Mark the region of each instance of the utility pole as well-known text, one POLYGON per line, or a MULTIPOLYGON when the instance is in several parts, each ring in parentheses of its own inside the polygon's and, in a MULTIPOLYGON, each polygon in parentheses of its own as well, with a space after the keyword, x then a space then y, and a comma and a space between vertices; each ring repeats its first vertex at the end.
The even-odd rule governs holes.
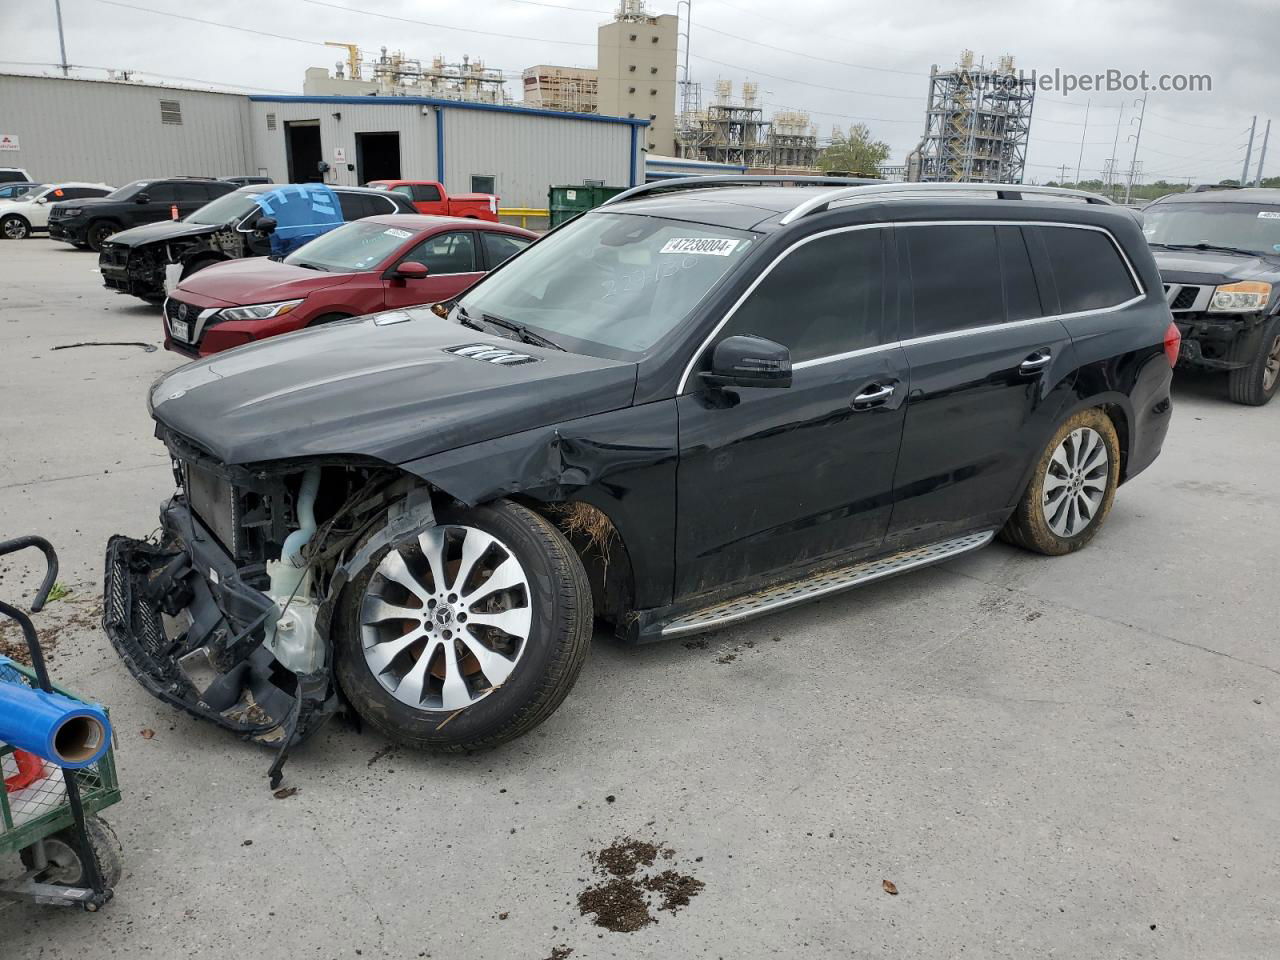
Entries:
POLYGON ((1264 132, 1264 136, 1261 147, 1254 186, 1259 188, 1262 182, 1263 166, 1265 160, 1269 138, 1269 133, 1271 122, 1269 118, 1264 132))
POLYGON ((1253 143, 1256 130, 1257 115, 1254 115, 1251 125, 1242 174, 1239 185, 1243 187, 1248 185, 1248 176, 1253 143))
POLYGON ((1134 146, 1125 193, 1125 203, 1129 204, 1137 161, 1136 159, 1139 147, 1145 113, 1147 94, 1140 100, 1135 100, 1135 105, 1142 104, 1138 119, 1138 128, 1137 133, 1134 137, 1134 146))
POLYGON ((1060 176, 1058 181, 1059 185, 1064 185, 1066 181, 1066 172, 1068 164, 1065 163, 1060 165, 1060 176))
POLYGON ((69 66, 67 60, 60 0, 54 0, 56 21, 57 25, 60 53, 60 59, 61 71, 64 77, 69 75, 69 66))
POLYGON ((1076 168, 1075 183, 1078 185, 1080 181, 1082 160, 1085 144, 1091 99, 1086 102, 1086 110, 1081 138, 1081 144, 1076 168))
POLYGON ((1111 154, 1110 170, 1110 174, 1107 178, 1107 186, 1109 198, 1114 200, 1114 190, 1116 166, 1118 163, 1118 139, 1124 112, 1125 105, 1122 101, 1118 114, 1115 137, 1113 143, 1113 150, 1111 154))

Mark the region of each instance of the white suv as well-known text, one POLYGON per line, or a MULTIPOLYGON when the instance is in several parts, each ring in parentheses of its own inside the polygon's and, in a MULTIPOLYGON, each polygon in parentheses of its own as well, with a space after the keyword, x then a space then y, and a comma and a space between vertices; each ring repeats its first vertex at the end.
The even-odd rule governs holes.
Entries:
POLYGON ((0 167, 0 183, 21 182, 34 182, 25 169, 13 167, 0 167))
POLYGON ((47 230, 49 204, 62 201, 105 196, 116 188, 100 183, 71 182, 49 185, 0 206, 0 239, 24 239, 34 232, 47 230))

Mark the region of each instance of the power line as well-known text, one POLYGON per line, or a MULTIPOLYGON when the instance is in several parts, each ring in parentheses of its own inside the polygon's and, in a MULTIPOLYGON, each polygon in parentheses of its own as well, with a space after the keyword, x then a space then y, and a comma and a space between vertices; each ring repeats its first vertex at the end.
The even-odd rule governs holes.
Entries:
POLYGON ((310 40, 199 18, 183 14, 126 3, 115 0, 93 0, 93 2, 187 21, 266 37, 317 46, 326 46, 323 42, 310 40))
POLYGON ((393 21, 430 27, 434 29, 514 40, 564 45, 596 47, 596 42, 564 40, 473 29, 388 14, 326 2, 322 0, 302 0, 300 2, 341 11, 350 14, 370 16, 393 21))

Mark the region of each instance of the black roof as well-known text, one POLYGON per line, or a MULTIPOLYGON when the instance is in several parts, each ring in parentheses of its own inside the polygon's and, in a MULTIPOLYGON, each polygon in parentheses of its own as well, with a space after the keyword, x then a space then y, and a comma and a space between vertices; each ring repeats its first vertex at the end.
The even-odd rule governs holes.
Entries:
MULTIPOLYGON (((1133 223, 1136 212, 1116 205, 1078 202, 1028 193, 1018 200, 940 192, 929 195, 929 184, 921 184, 921 192, 870 196, 857 204, 832 208, 859 222, 913 219, 954 219, 961 215, 1012 220, 1052 220, 1104 225, 1119 217, 1133 223)), ((598 207, 594 212, 643 215, 744 230, 771 232, 782 228, 781 219, 802 202, 839 188, 807 186, 724 186, 642 196, 598 207)), ((806 216, 788 226, 815 222, 806 216)), ((982 191, 986 185, 973 184, 975 191, 982 191)), ((827 215, 815 213, 814 218, 827 215)))

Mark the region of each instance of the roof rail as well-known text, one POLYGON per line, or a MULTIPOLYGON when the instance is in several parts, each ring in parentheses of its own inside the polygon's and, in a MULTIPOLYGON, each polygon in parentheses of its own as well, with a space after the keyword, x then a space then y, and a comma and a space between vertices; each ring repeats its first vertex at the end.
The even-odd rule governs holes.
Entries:
POLYGON ((707 188, 755 185, 781 185, 851 187, 859 185, 881 184, 885 181, 875 179, 813 175, 766 175, 762 176, 744 175, 725 175, 721 176, 695 176, 666 179, 635 186, 605 201, 605 205, 655 194, 707 188))
POLYGON ((997 198, 1004 200, 1021 200, 1024 194, 1050 195, 1078 199, 1091 204, 1114 205, 1112 201, 1099 195, 1076 189, 1008 184, 969 182, 956 183, 948 182, 874 182, 868 185, 837 189, 803 201, 782 217, 780 223, 785 225, 810 214, 826 210, 834 203, 846 200, 863 200, 892 199, 893 194, 913 193, 970 194, 995 192, 997 198))

